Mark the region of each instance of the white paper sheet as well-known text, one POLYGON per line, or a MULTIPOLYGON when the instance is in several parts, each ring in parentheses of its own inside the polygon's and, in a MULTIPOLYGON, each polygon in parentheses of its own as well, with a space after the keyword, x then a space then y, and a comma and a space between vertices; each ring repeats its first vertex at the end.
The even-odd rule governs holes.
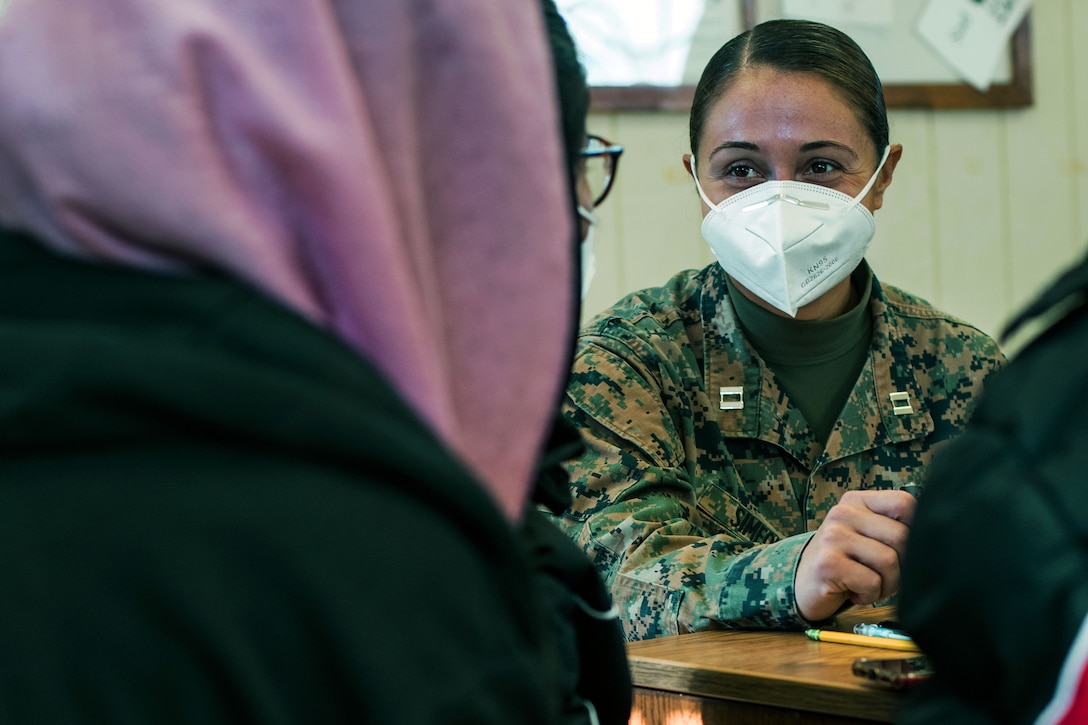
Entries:
POLYGON ((992 82, 1001 56, 1011 36, 1032 4, 1032 0, 930 0, 918 21, 917 32, 943 60, 965 80, 980 91, 987 91, 992 82))

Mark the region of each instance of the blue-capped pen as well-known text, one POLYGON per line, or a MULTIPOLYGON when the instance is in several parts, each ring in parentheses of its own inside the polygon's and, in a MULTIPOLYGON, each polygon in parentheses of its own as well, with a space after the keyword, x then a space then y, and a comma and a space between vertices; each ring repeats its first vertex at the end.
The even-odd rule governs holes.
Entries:
POLYGON ((912 639, 909 635, 900 630, 888 628, 878 624, 867 623, 863 624, 856 624, 853 629, 854 633, 865 635, 893 639, 908 640, 912 639))

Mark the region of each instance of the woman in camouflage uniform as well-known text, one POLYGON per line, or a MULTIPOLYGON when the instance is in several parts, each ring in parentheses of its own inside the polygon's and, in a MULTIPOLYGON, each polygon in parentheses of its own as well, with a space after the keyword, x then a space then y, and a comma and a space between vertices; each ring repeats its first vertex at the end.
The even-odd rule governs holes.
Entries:
POLYGON ((881 84, 868 58, 847 35, 819 23, 787 20, 764 23, 730 41, 711 59, 696 89, 690 120, 691 154, 683 158, 704 201, 704 234, 721 263, 680 273, 660 287, 632 293, 583 328, 564 411, 587 439, 588 451, 569 464, 574 502, 558 522, 594 559, 619 605, 627 638, 640 639, 714 627, 798 628, 831 616, 845 606, 883 601, 895 594, 915 499, 898 487, 922 479, 935 451, 960 432, 986 377, 1004 361, 998 345, 979 330, 876 278, 862 257, 903 147, 891 144, 881 84))

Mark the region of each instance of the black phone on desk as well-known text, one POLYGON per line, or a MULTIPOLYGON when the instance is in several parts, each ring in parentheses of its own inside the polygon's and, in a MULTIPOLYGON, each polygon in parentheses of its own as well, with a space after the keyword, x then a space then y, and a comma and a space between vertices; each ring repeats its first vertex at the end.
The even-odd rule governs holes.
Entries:
POLYGON ((927 655, 917 655, 912 657, 894 658, 860 658, 854 661, 852 668, 853 674, 876 682, 894 689, 904 689, 930 678, 934 673, 927 655))

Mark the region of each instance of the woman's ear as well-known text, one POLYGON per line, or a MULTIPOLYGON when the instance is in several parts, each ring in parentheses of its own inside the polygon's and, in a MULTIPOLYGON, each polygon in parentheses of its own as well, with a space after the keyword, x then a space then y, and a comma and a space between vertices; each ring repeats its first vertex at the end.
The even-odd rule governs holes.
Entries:
POLYGON ((881 169, 878 177, 873 186, 871 201, 873 211, 881 208, 882 204, 884 191, 891 185, 895 169, 901 158, 903 149, 901 144, 892 144, 887 158, 881 169))
POLYGON ((690 176, 694 179, 695 176, 692 167, 692 155, 689 153, 684 153, 682 156, 682 161, 683 165, 690 176))

